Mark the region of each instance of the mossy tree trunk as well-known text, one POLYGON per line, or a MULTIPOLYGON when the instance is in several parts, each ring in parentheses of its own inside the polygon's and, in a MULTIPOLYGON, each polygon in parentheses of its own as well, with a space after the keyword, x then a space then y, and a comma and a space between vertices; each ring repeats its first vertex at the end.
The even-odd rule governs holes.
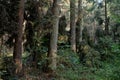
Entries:
POLYGON ((59 19, 60 5, 60 1, 62 0, 53 0, 52 13, 53 11, 53 19, 52 26, 53 24, 52 29, 52 31, 50 37, 50 45, 48 55, 49 59, 48 64, 48 69, 52 71, 53 72, 56 70, 56 66, 57 62, 56 57, 57 59, 57 53, 56 55, 57 51, 57 47, 58 33, 59 19))

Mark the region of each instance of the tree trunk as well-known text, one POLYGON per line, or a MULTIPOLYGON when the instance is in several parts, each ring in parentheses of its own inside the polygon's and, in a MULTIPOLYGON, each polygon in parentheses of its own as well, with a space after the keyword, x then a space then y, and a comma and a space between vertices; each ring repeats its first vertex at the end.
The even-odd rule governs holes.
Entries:
POLYGON ((72 51, 76 52, 76 29, 75 25, 76 27, 75 22, 75 0, 70 0, 70 30, 71 36, 70 36, 71 50, 74 50, 72 51))
POLYGON ((78 46, 77 44, 77 48, 79 48, 80 43, 82 40, 82 0, 78 0, 78 14, 77 27, 77 33, 76 31, 77 35, 76 33, 77 37, 76 39, 78 46))
POLYGON ((13 58, 15 65, 15 74, 18 75, 19 75, 22 69, 22 55, 23 47, 22 43, 23 33, 23 20, 24 16, 23 18, 24 12, 24 0, 20 0, 19 4, 19 8, 18 17, 19 17, 17 31, 15 39, 15 43, 14 48, 13 58))
POLYGON ((109 20, 107 14, 107 0, 105 0, 105 33, 106 35, 109 34, 109 26, 108 28, 109 20))
POLYGON ((50 70, 55 71, 57 62, 56 60, 57 54, 56 55, 57 51, 57 44, 58 36, 58 32, 59 18, 59 12, 60 4, 59 6, 60 0, 54 0, 53 3, 52 11, 53 13, 53 21, 52 26, 53 24, 52 29, 54 31, 51 32, 50 41, 50 45, 48 55, 49 58, 48 67, 50 70))

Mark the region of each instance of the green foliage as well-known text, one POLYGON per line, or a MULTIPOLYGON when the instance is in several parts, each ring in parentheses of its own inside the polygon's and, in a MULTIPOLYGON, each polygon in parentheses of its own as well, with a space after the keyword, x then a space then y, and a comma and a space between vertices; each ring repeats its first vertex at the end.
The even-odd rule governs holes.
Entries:
POLYGON ((120 63, 119 59, 120 57, 120 44, 119 46, 120 43, 113 42, 115 41, 109 36, 104 36, 106 37, 102 37, 99 39, 99 43, 97 44, 100 44, 96 47, 99 52, 101 53, 101 59, 102 57, 101 61, 102 59, 101 63, 102 61, 102 67, 97 70, 99 71, 96 71, 96 76, 95 74, 96 78, 99 78, 96 80, 119 80, 120 78, 119 74, 120 76, 120 67, 119 69, 120 63))
POLYGON ((59 50, 58 52, 59 60, 59 64, 64 66, 74 68, 75 65, 79 64, 79 58, 77 54, 72 52, 70 49, 66 49, 64 50, 59 50))
POLYGON ((83 42, 85 41, 81 42, 80 48, 79 51, 80 49, 79 55, 81 63, 82 63, 87 66, 91 67, 95 67, 96 68, 97 66, 97 69, 100 65, 100 61, 101 57, 100 59, 100 53, 90 46, 85 42, 83 42))
POLYGON ((80 74, 78 68, 79 70, 79 58, 76 53, 72 52, 71 50, 67 48, 68 49, 60 49, 58 52, 58 66, 57 73, 58 71, 57 75, 57 79, 58 78, 62 80, 79 80, 80 79, 79 76, 80 74))
POLYGON ((120 55, 120 47, 119 43, 113 43, 111 46, 111 52, 115 54, 116 55, 120 55))
POLYGON ((0 59, 1 59, 0 63, 1 61, 0 65, 1 63, 0 71, 0 75, 2 79, 7 80, 11 78, 12 75, 13 77, 13 72, 15 69, 11 55, 10 57, 6 56, 7 57, 1 57, 0 59))
POLYGON ((110 51, 111 47, 111 46, 113 42, 112 38, 108 36, 104 36, 106 37, 100 37, 99 42, 98 40, 98 45, 94 47, 98 49, 97 50, 101 53, 103 59, 103 55, 105 59, 106 57, 112 55, 110 51))
POLYGON ((18 18, 17 20, 18 15, 16 15, 18 10, 18 1, 7 0, 5 1, 1 0, 0 3, 0 13, 1 11, 0 15, 1 19, 0 17, 0 26, 1 24, 0 31, 0 35, 3 34, 7 33, 11 34, 15 32, 17 24, 18 18))
POLYGON ((120 78, 119 74, 120 76, 120 70, 119 65, 120 67, 120 60, 118 64, 118 62, 115 62, 117 61, 112 59, 112 60, 111 60, 110 59, 111 62, 105 61, 106 62, 102 62, 102 67, 100 68, 96 71, 95 70, 95 74, 94 75, 96 79, 94 80, 119 80, 120 78), (112 61, 113 60, 113 61, 112 63, 112 61))

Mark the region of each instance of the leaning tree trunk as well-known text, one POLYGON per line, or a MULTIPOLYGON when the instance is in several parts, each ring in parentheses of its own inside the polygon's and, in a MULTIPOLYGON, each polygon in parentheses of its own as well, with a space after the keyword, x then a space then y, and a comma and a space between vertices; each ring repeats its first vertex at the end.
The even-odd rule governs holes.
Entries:
POLYGON ((14 51, 13 56, 14 61, 15 65, 15 74, 18 75, 19 75, 22 69, 22 53, 23 49, 22 51, 23 45, 22 44, 23 30, 23 20, 24 16, 23 18, 24 12, 24 0, 20 0, 19 4, 19 8, 18 17, 19 17, 18 24, 17 31, 15 39, 14 51))
POLYGON ((50 45, 48 55, 49 59, 48 64, 48 68, 49 70, 54 72, 56 68, 57 60, 56 62, 57 53, 56 55, 57 51, 57 44, 58 36, 58 32, 59 18, 59 12, 60 4, 60 0, 53 0, 53 5, 52 9, 53 15, 53 19, 52 26, 53 24, 52 29, 52 30, 50 38, 50 45))
POLYGON ((78 14, 77 27, 77 33, 76 31, 77 35, 76 33, 77 37, 76 39, 78 46, 77 44, 77 48, 79 48, 80 43, 82 40, 82 0, 78 0, 78 14))
POLYGON ((74 50, 72 51, 76 52, 76 29, 75 25, 76 27, 75 23, 76 25, 75 20, 75 0, 70 0, 70 30, 71 36, 70 36, 71 50, 74 50))

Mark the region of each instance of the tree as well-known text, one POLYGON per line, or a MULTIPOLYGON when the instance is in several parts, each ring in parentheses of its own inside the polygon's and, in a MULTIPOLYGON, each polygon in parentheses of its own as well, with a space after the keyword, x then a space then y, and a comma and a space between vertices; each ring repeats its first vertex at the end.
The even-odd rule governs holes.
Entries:
POLYGON ((105 33, 108 34, 109 34, 109 26, 108 28, 109 23, 109 19, 107 15, 107 0, 105 0, 105 33))
POLYGON ((70 0, 70 34, 71 34, 70 38, 71 46, 71 51, 72 49, 75 53, 76 51, 76 31, 75 18, 75 0, 70 0))
POLYGON ((60 0, 53 0, 53 4, 52 8, 53 16, 52 29, 52 30, 50 38, 50 45, 48 54, 49 60, 50 58, 48 66, 50 70, 54 71, 56 68, 57 61, 56 60, 57 56, 56 52, 57 54, 57 44, 58 36, 58 32, 59 18, 59 12, 60 4, 60 0))
POLYGON ((110 23, 111 27, 113 33, 113 37, 115 41, 120 41, 120 36, 119 38, 120 34, 120 28, 119 30, 120 26, 120 14, 119 16, 120 8, 120 4, 119 6, 120 2, 119 0, 114 0, 113 2, 112 0, 109 6, 110 6, 109 12, 110 10, 110 22, 111 24, 112 22, 112 26, 110 23))
POLYGON ((76 33, 77 37, 76 40, 78 44, 77 48, 82 40, 82 0, 78 0, 78 15, 77 26, 78 24, 77 31, 77 35, 76 33))
POLYGON ((24 12, 24 0, 20 0, 19 2, 19 6, 18 17, 18 23, 17 32, 15 37, 15 41, 14 50, 13 57, 15 65, 16 70, 15 68, 15 74, 20 74, 20 73, 22 69, 22 53, 23 49, 22 51, 23 45, 22 45, 23 31, 23 26, 24 12))

